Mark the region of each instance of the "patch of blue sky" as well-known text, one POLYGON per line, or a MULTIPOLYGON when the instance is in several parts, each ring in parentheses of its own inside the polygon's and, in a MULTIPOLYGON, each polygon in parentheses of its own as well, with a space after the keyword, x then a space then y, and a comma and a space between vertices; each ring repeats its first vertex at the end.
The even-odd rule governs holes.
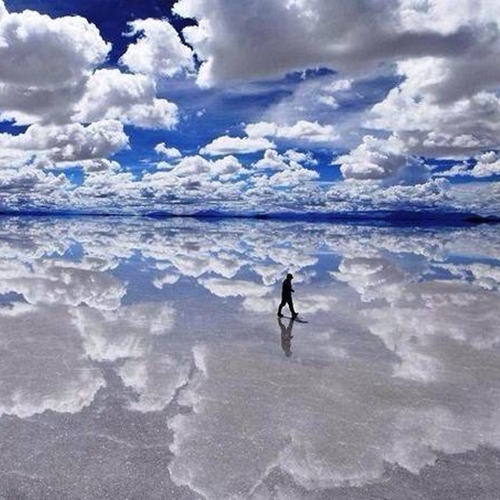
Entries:
POLYGON ((7 133, 14 136, 19 135, 23 133, 27 130, 28 126, 23 126, 15 125, 15 123, 11 121, 0 121, 0 133, 7 133))
MULTIPOLYGON (((83 184, 85 176, 82 168, 78 166, 74 166, 64 169, 64 174, 69 181, 76 186, 79 186, 83 184)), ((60 174, 62 170, 56 169, 47 169, 47 172, 56 175, 60 174)))

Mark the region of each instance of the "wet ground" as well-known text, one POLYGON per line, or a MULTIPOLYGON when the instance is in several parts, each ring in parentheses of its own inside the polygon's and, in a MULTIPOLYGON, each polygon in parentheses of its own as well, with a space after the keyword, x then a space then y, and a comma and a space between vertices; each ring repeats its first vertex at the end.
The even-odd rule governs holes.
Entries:
POLYGON ((38 218, 0 218, 0 499, 402 499, 495 499, 500 487, 500 227, 421 229, 256 221, 149 220, 142 218, 38 218), (288 271, 294 273, 295 304, 306 324, 277 319, 276 310, 280 297, 280 283, 288 271))

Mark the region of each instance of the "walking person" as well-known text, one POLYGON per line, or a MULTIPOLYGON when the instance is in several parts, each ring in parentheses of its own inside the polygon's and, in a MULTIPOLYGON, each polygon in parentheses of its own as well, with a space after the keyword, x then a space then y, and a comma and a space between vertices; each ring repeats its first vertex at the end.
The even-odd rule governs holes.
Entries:
POLYGON ((281 302, 278 309, 278 317, 283 317, 282 308, 286 305, 288 305, 292 315, 292 319, 298 318, 298 314, 299 313, 295 312, 292 298, 292 293, 294 293, 292 286, 293 275, 289 273, 286 278, 283 282, 282 287, 282 295, 281 302))

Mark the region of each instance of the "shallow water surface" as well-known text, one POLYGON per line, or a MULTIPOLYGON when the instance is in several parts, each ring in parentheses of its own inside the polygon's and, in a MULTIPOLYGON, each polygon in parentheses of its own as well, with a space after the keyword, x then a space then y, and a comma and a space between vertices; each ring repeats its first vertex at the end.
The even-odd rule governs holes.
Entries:
POLYGON ((0 218, 0 498, 46 499, 333 499, 496 499, 500 485, 500 228, 492 227, 422 229, 256 221, 149 220, 144 218, 0 218), (281 282, 287 272, 294 273, 295 304, 307 324, 276 318, 281 282))

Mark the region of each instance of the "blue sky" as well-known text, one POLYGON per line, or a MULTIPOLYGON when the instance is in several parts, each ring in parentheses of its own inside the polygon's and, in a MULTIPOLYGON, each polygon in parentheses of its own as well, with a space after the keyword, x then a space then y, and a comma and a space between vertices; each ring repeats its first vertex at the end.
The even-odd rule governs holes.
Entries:
POLYGON ((416 0, 362 1, 347 5, 339 0, 250 0, 242 4, 230 0, 128 1, 6 0, 0 7, 0 209, 20 211, 27 210, 142 213, 146 212, 191 213, 209 209, 225 212, 339 212, 365 210, 452 210, 497 213, 500 201, 500 96, 500 42, 497 32, 500 10, 486 1, 416 0))

